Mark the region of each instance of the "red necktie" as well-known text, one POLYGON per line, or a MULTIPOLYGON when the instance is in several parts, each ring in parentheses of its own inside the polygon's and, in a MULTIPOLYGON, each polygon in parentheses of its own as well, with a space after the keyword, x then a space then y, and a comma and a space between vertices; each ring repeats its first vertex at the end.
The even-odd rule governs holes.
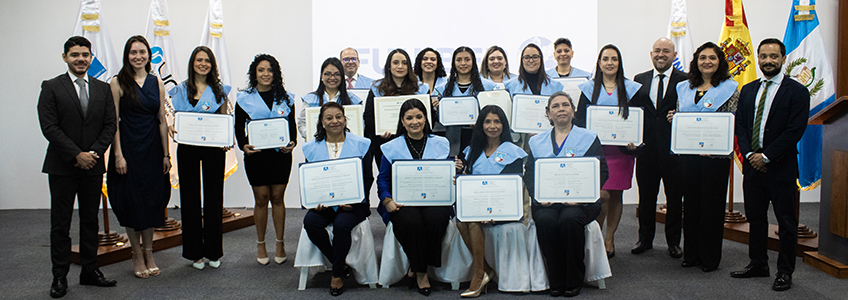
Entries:
POLYGON ((353 79, 354 78, 348 78, 346 79, 347 83, 347 88, 352 89, 353 87, 352 83, 353 79))

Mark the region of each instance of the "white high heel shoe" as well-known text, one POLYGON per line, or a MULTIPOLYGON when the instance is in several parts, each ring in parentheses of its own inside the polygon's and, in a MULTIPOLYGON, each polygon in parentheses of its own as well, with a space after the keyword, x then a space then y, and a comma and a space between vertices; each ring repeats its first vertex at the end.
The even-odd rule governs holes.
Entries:
MULTIPOLYGON (((285 256, 281 257, 277 256, 275 256, 274 261, 278 264, 283 264, 285 261, 286 263, 287 257, 285 256)), ((285 241, 283 240, 276 240, 277 243, 281 243, 285 241)))
POLYGON ((201 259, 192 263, 192 267, 196 268, 194 269, 202 270, 204 269, 206 265, 203 259, 201 259))
MULTIPOLYGON (((262 265, 266 265, 268 264, 270 260, 269 257, 266 256, 265 258, 261 258, 257 257, 256 259, 258 263, 262 265)), ((257 241, 257 245, 263 245, 264 248, 265 241, 257 241)))

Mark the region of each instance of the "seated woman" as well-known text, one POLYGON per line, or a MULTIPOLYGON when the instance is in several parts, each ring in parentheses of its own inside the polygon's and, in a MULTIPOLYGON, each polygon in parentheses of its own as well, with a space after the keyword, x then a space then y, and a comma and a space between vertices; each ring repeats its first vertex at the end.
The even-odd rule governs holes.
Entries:
POLYGON ((406 207, 393 201, 392 194, 392 162, 399 159, 448 159, 449 145, 447 139, 431 134, 424 104, 416 99, 409 99, 401 105, 397 129, 395 138, 381 146, 383 154, 377 181, 379 197, 382 201, 377 208, 385 223, 392 222, 394 234, 407 256, 410 266, 410 276, 415 275, 419 293, 429 295, 431 291, 427 274, 428 266, 441 267, 441 244, 453 210, 451 206, 414 206, 406 207))
MULTIPOLYGON (((503 174, 523 174, 524 159, 527 155, 522 149, 512 143, 509 131, 509 122, 504 112, 500 107, 493 105, 487 105, 481 109, 479 116, 473 130, 470 146, 465 148, 462 159, 456 158, 457 174, 473 174, 480 175, 503 174)), ((477 222, 461 222, 456 224, 462 237, 472 254, 472 280, 468 290, 462 293, 462 297, 478 297, 491 278, 489 274, 492 269, 485 261, 485 236, 481 224, 477 222)))
MULTIPOLYGON (((577 296, 580 292, 585 275, 584 254, 585 234, 584 227, 596 219, 601 209, 601 199, 608 198, 609 194, 604 190, 600 190, 601 198, 593 203, 541 203, 536 201, 534 188, 527 188, 532 200, 532 214, 536 223, 538 243, 545 260, 551 296, 577 296)), ((566 92, 555 92, 548 100, 546 112, 553 128, 530 138, 529 143, 530 153, 525 166, 524 180, 527 187, 535 187, 535 158, 560 157, 598 157, 600 161, 600 182, 602 187, 609 175, 603 150, 596 133, 573 125, 574 107, 571 97, 566 92)))
MULTIPOLYGON (((342 293, 343 279, 349 277, 349 268, 345 264, 345 259, 351 247, 351 232, 356 225, 365 220, 370 214, 370 205, 366 196, 361 203, 331 207, 325 207, 321 205, 308 211, 303 221, 304 228, 309 238, 333 264, 330 295, 337 296, 342 293), (331 243, 325 227, 333 223, 333 239, 331 243)), ((308 142, 303 146, 303 153, 306 161, 312 162, 355 157, 364 158, 370 156, 370 140, 348 132, 343 106, 336 102, 328 102, 321 106, 315 139, 308 142)))

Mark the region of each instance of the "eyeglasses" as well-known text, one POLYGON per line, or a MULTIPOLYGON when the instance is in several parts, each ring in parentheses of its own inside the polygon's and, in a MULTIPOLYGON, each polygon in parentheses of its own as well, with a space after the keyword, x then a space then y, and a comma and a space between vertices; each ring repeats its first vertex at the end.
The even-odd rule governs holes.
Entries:
POLYGON ((353 62, 355 62, 359 59, 355 57, 349 57, 347 58, 343 58, 342 61, 346 63, 353 62))
POLYGON ((341 77, 341 74, 337 72, 335 73, 326 72, 322 74, 325 77, 331 78, 336 77, 341 77))
POLYGON ((536 61, 540 59, 542 57, 539 55, 526 55, 522 57, 523 60, 528 61, 536 61))

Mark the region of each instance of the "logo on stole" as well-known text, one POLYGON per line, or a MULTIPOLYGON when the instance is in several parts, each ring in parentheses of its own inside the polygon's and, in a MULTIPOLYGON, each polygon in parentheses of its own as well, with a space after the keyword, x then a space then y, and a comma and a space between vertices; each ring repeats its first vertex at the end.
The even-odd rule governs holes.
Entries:
POLYGON ((565 151, 566 156, 570 157, 574 157, 576 154, 576 150, 573 148, 566 148, 565 151))
POLYGON ((421 193, 422 199, 426 199, 427 195, 426 197, 426 193, 421 193))
POLYGON ((709 108, 713 106, 713 99, 705 99, 703 106, 706 108, 709 108))
POLYGON ((334 192, 330 192, 329 194, 330 198, 334 198, 335 196, 334 192))
POLYGON ((505 158, 506 155, 505 154, 500 152, 496 152, 495 157, 495 161, 498 162, 503 162, 505 158))
POLYGON ((207 110, 208 111, 211 107, 211 105, 209 101, 203 101, 201 105, 201 107, 203 110, 207 110))
POLYGON ((284 115, 284 111, 282 107, 283 106, 277 106, 276 109, 277 114, 280 116, 284 115))

